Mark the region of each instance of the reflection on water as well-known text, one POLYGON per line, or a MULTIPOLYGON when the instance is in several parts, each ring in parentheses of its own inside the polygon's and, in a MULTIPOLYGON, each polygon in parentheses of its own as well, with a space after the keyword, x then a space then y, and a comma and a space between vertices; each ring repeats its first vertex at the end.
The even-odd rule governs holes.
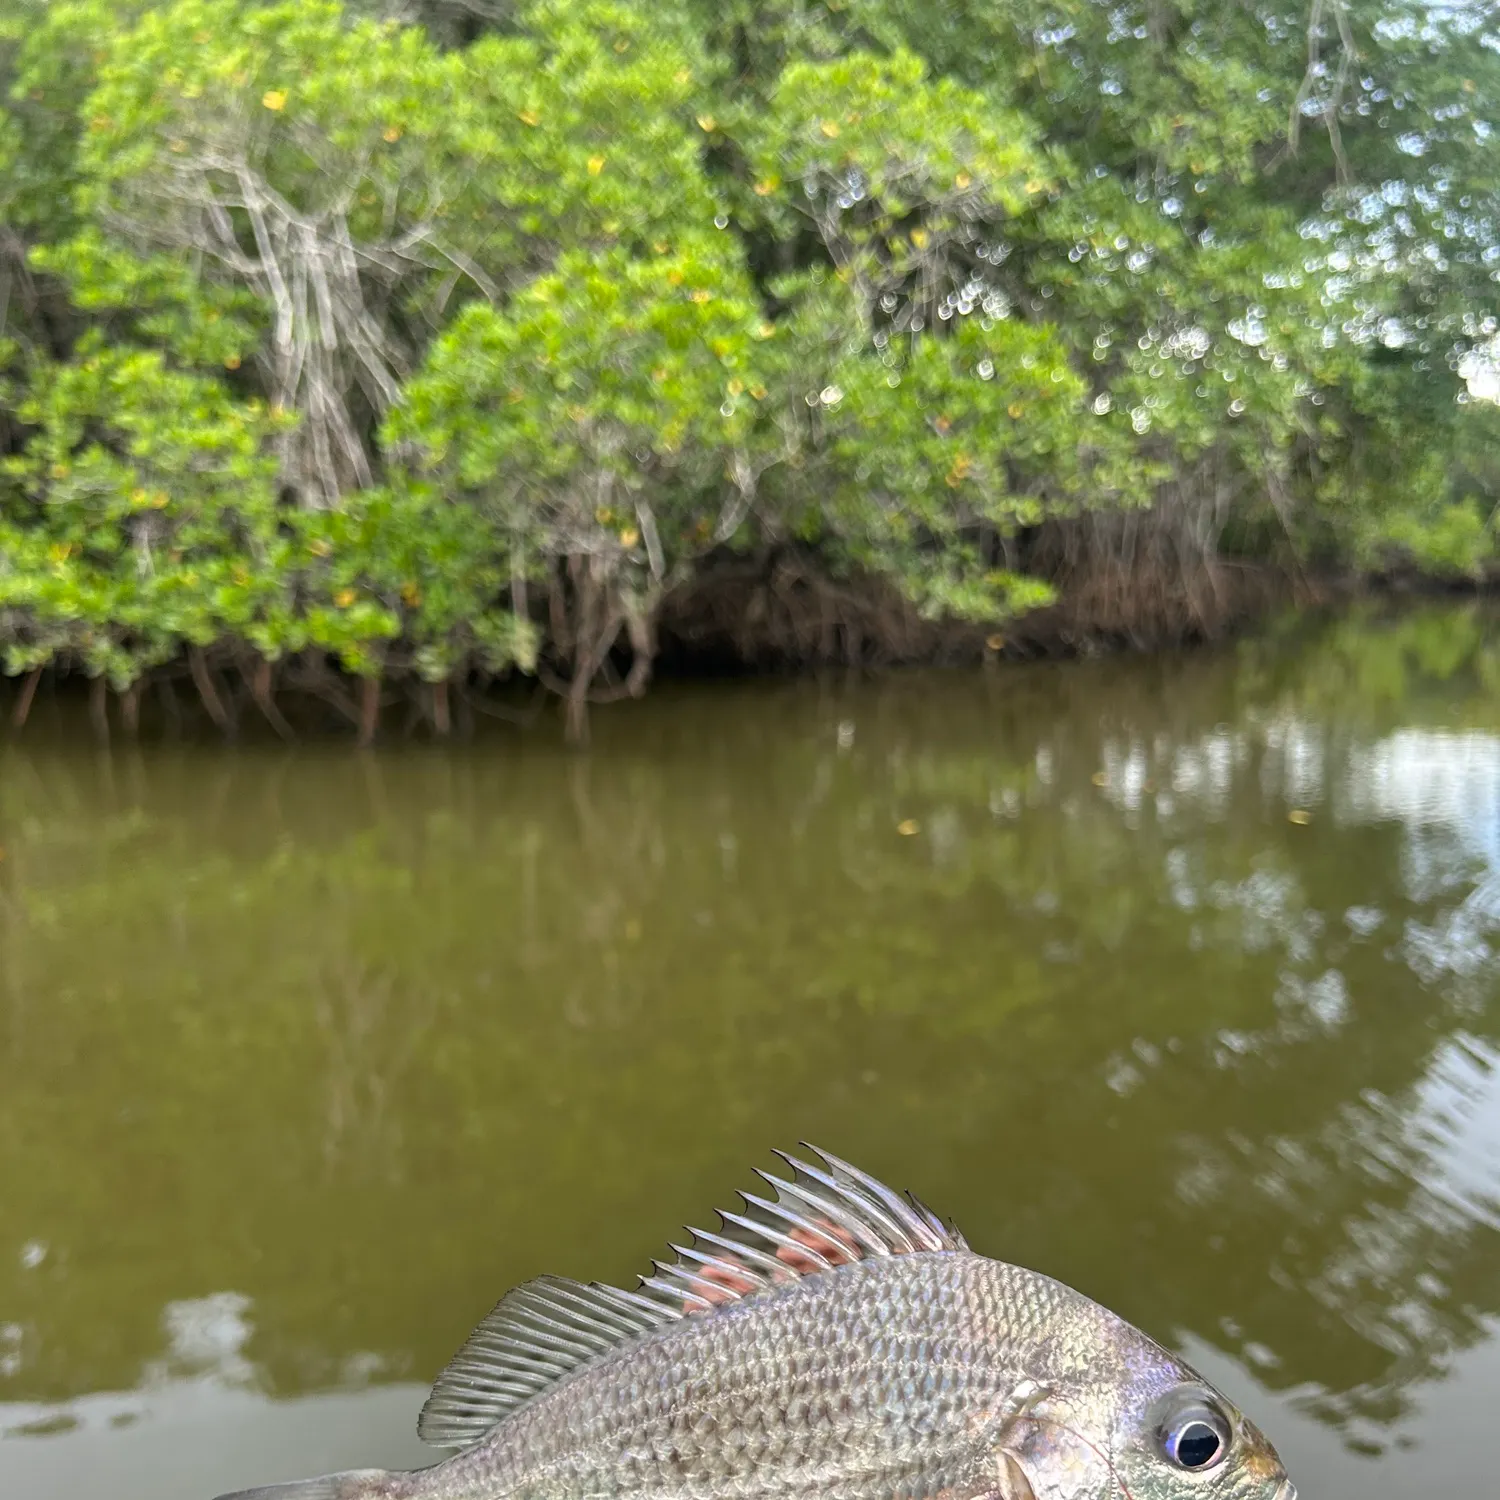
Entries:
POLYGON ((807 1136, 919 1190, 986 1251, 1058 1274, 1185 1351, 1265 1421, 1307 1492, 1382 1500, 1429 1480, 1486 1491, 1480 1404, 1500 1365, 1500 629, 1475 609, 1441 609, 1272 637, 1220 655, 903 677, 880 684, 751 684, 671 690, 601 719, 593 758, 569 758, 540 736, 356 757, 337 749, 161 745, 100 759, 65 721, 0 750, 0 1480, 6 1493, 188 1500, 270 1476, 420 1458, 409 1430, 426 1381, 501 1289, 538 1271, 620 1278, 738 1185, 770 1146, 807 1136))

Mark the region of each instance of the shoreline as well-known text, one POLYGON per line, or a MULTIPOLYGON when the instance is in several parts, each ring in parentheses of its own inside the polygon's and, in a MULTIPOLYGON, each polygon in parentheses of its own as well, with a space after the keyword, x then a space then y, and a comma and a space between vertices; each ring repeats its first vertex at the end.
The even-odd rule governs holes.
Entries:
MULTIPOLYGON (((1071 597, 996 625, 927 621, 877 583, 837 583, 797 558, 715 570, 664 608, 653 676, 665 683, 803 677, 834 670, 873 674, 930 667, 983 669, 1027 662, 1149 656, 1225 645, 1291 613, 1310 621, 1364 604, 1396 610, 1426 602, 1500 601, 1495 581, 1450 580, 1410 573, 1359 576, 1330 573, 1294 577, 1262 563, 1221 563, 1196 597, 1157 597, 1158 610, 1100 610, 1097 594, 1071 597)), ((526 731, 562 732, 564 701, 535 677, 516 672, 493 678, 474 672, 440 683, 425 682, 411 669, 364 679, 311 652, 276 664, 275 675, 246 648, 227 644, 181 654, 120 692, 74 667, 49 667, 0 680, 0 743, 20 742, 39 702, 86 705, 96 744, 164 739, 342 741, 364 748, 379 742, 469 740, 486 719, 526 731)))

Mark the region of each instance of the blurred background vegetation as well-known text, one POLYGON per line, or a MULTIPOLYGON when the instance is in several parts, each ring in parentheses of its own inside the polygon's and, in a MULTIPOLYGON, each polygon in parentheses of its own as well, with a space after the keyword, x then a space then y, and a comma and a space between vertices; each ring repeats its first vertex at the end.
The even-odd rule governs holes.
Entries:
POLYGON ((0 0, 0 645, 19 723, 49 669, 92 680, 96 726, 137 726, 146 682, 175 716, 179 684, 225 730, 252 713, 287 734, 286 701, 322 702, 369 738, 393 701, 441 735, 496 681, 529 677, 564 700, 569 734, 584 737, 589 703, 641 693, 666 652, 739 661, 908 658, 1003 647, 997 624, 1029 611, 1034 636, 1145 641, 1209 633, 1255 601, 1266 580, 1415 576, 1472 583, 1495 577, 1500 410, 1491 399, 1500 263, 1500 7, 1382 0, 1120 0, 361 0, 0 0))

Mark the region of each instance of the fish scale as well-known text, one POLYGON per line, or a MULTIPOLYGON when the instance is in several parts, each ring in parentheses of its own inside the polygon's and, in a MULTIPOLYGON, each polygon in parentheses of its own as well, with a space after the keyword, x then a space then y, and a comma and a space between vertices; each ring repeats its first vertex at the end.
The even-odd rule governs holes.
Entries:
POLYGON ((818 1493, 879 1494, 885 1478, 907 1468, 944 1471, 965 1453, 974 1416, 995 1406, 1019 1372, 979 1359, 979 1346, 961 1333, 985 1302, 989 1265, 976 1256, 923 1256, 860 1263, 837 1277, 809 1278, 740 1306, 737 1316, 715 1315, 677 1326, 590 1368, 514 1418, 504 1444, 487 1444, 454 1462, 455 1497, 469 1493, 542 1497, 605 1494, 724 1494, 771 1496, 818 1493))
POLYGON ((1107 1309, 1045 1275, 980 1256, 926 1208, 821 1151, 818 1165, 787 1158, 791 1178, 764 1176, 775 1199, 748 1194, 714 1233, 698 1232, 631 1291, 544 1277, 508 1293, 440 1376, 418 1424, 424 1439, 461 1450, 445 1461, 412 1473, 361 1471, 226 1496, 220 1500, 1225 1500, 1296 1500, 1279 1460, 1260 1432, 1188 1367, 1107 1309))

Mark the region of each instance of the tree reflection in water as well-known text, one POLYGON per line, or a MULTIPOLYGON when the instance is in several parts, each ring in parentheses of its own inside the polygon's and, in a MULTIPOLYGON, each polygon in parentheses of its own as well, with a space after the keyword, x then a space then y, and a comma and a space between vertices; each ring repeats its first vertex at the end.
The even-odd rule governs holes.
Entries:
POLYGON ((764 1148, 805 1135, 918 1189, 985 1250, 1068 1279, 1165 1340, 1214 1346, 1364 1449, 1400 1440, 1413 1397, 1500 1316, 1500 631, 1479 609, 1445 608, 1276 635, 1224 653, 848 683, 679 688, 600 720, 591 760, 564 757, 541 735, 436 752, 391 747, 357 771, 341 750, 146 746, 102 765, 63 719, 0 751, 0 1402, 49 1403, 141 1386, 166 1361, 164 1308, 234 1308, 236 1377, 281 1395, 433 1373, 502 1287, 539 1271, 621 1277, 737 1185, 764 1148))

